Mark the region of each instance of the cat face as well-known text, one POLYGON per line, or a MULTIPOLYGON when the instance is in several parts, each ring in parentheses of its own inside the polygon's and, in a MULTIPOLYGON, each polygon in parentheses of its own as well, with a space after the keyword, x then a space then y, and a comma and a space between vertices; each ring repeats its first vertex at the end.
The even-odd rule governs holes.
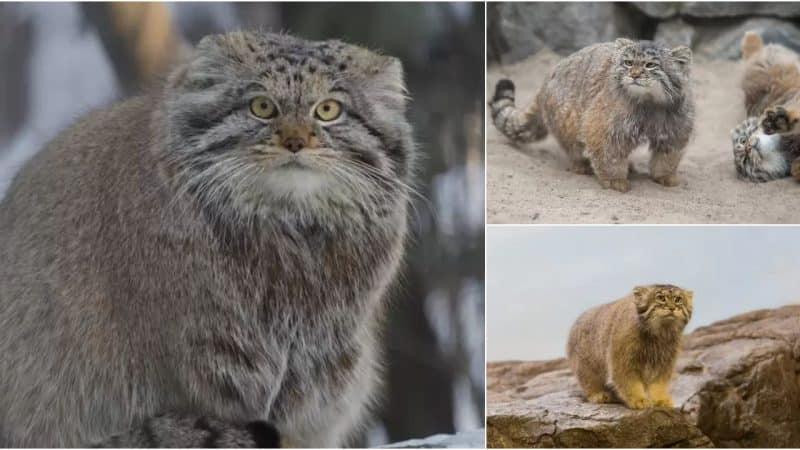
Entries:
POLYGON ((375 213, 404 199, 409 181, 413 147, 410 126, 404 116, 406 101, 401 65, 397 59, 376 54, 362 48, 335 41, 310 42, 286 35, 244 32, 205 37, 199 44, 190 61, 171 75, 165 95, 165 115, 167 134, 166 160, 173 166, 174 176, 187 192, 209 204, 233 206, 240 215, 273 216, 277 213, 311 216, 328 215, 340 216, 347 210, 375 213))
POLYGON ((637 311, 643 323, 659 328, 666 326, 677 329, 682 329, 687 324, 691 317, 692 309, 693 292, 671 285, 653 285, 649 286, 635 287, 634 293, 637 311))
POLYGON ((615 78, 621 89, 633 99, 639 101, 663 104, 670 104, 684 97, 683 91, 689 82, 689 67, 691 60, 691 50, 687 47, 681 46, 671 50, 650 41, 642 41, 636 42, 626 39, 616 39, 615 44, 616 52, 614 62, 614 70, 615 78))
POLYGON ((758 117, 750 117, 732 131, 732 138, 734 161, 737 173, 742 178, 756 182, 763 182, 788 176, 790 171, 790 165, 780 150, 781 136, 777 134, 768 135, 761 132, 758 117))

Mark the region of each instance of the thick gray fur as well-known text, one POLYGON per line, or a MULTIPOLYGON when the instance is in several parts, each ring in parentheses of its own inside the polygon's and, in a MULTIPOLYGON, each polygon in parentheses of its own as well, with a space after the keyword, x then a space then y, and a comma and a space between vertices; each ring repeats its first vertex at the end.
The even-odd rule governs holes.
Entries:
POLYGON ((152 446, 142 435, 150 427, 156 446, 257 445, 257 437, 248 432, 253 422, 274 424, 285 446, 337 446, 346 444, 362 424, 379 382, 378 334, 388 287, 393 283, 403 252, 414 149, 411 129, 405 117, 406 99, 399 60, 336 41, 309 42, 286 35, 239 32, 202 39, 192 57, 173 72, 162 88, 84 117, 52 142, 17 175, 0 209, 0 446, 51 447, 80 446, 152 446), (277 129, 298 125, 314 130, 321 147, 293 156, 270 143, 277 129), (279 107, 281 116, 269 121, 255 120, 247 104, 255 95, 268 95, 279 107), (311 114, 314 104, 327 98, 335 98, 345 107, 341 117, 329 124, 316 121, 311 114))

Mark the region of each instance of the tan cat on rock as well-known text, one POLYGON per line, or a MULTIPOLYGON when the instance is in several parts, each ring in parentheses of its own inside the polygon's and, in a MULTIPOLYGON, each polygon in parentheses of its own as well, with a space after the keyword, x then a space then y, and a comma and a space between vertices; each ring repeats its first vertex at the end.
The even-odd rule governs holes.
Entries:
POLYGON ((669 394, 669 387, 679 350, 682 333, 692 314, 693 292, 666 283, 636 287, 631 295, 617 301, 589 309, 580 316, 570 330, 567 352, 569 363, 588 400, 597 403, 608 403, 618 399, 631 409, 642 409, 655 406, 671 408, 673 404, 669 394))

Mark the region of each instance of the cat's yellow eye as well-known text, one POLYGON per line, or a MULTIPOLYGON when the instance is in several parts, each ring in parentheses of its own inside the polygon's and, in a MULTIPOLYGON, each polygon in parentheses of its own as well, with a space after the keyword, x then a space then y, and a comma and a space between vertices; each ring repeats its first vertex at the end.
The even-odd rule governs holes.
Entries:
POLYGON ((333 99, 329 99, 322 102, 317 106, 314 112, 315 115, 319 120, 328 122, 337 119, 341 115, 342 111, 342 107, 341 103, 333 99))
POLYGON ((250 112, 256 117, 262 119, 270 119, 276 117, 278 113, 277 107, 272 100, 265 96, 259 96, 250 101, 250 112))
POLYGON ((657 64, 653 62, 649 62, 645 64, 645 67, 648 69, 652 69, 656 67, 657 65, 657 64))
POLYGON ((632 67, 633 63, 633 61, 631 60, 624 60, 624 65, 627 67, 632 67))
POLYGON ((677 304, 681 304, 683 302, 683 298, 681 297, 675 297, 674 302, 677 304))

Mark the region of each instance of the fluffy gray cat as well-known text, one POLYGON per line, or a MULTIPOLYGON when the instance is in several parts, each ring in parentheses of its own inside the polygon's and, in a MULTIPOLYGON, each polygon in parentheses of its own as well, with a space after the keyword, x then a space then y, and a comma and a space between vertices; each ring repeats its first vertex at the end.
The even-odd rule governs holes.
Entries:
POLYGON ((494 97, 489 104, 496 128, 517 145, 542 139, 549 133, 553 134, 569 158, 572 172, 595 175, 602 187, 622 192, 630 191, 629 170, 629 156, 638 145, 648 143, 651 151, 650 174, 655 182, 670 187, 679 185, 677 169, 693 131, 694 121, 694 103, 690 80, 691 50, 684 46, 669 48, 660 43, 619 38, 612 43, 600 43, 586 47, 562 60, 554 67, 537 94, 535 101, 526 108, 518 108, 515 103, 515 86, 511 80, 503 79, 496 84, 494 97))
POLYGON ((204 38, 187 62, 175 70, 161 88, 85 117, 53 141, 17 175, 0 209, 0 446, 52 447, 75 446, 270 446, 278 444, 297 446, 336 446, 345 444, 362 423, 379 381, 377 336, 387 290, 397 272, 403 253, 414 151, 411 128, 405 117, 406 99, 400 61, 336 41, 310 42, 286 35, 238 32, 204 38))

